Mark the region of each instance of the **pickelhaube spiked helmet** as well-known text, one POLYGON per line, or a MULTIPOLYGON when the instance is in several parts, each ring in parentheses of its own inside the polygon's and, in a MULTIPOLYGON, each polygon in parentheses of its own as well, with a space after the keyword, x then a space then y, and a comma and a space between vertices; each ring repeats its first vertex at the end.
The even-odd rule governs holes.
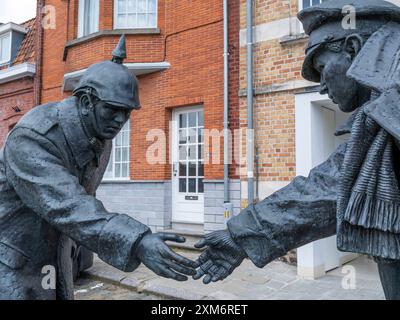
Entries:
POLYGON ((139 109, 140 105, 138 81, 135 75, 129 71, 127 67, 123 65, 123 61, 126 57, 126 47, 125 36, 122 35, 117 46, 113 52, 113 57, 111 61, 105 61, 94 64, 87 69, 76 88, 75 88, 72 95, 78 95, 83 92, 90 92, 96 96, 99 99, 110 104, 129 109, 139 109))

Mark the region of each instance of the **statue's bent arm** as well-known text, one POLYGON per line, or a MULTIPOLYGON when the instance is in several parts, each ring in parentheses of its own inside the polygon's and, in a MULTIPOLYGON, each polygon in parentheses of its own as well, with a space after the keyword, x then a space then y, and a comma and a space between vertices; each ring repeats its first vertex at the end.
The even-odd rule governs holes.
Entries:
POLYGON ((86 190, 79 184, 78 178, 71 174, 63 163, 60 153, 57 148, 49 139, 27 128, 17 128, 9 135, 5 148, 5 166, 7 178, 24 204, 59 231, 99 255, 101 259, 119 269, 125 271, 133 271, 141 262, 131 254, 145 233, 151 232, 146 226, 126 215, 107 212, 102 203, 94 197, 87 194, 86 190))
POLYGON ((250 206, 237 216, 228 221, 228 229, 235 242, 243 248, 253 263, 258 267, 262 267, 277 258, 284 255, 290 250, 319 239, 333 235, 336 231, 336 209, 338 186, 340 175, 340 169, 343 162, 347 143, 343 143, 336 150, 325 162, 311 170, 310 174, 307 178, 298 176, 288 185, 254 206, 250 206))

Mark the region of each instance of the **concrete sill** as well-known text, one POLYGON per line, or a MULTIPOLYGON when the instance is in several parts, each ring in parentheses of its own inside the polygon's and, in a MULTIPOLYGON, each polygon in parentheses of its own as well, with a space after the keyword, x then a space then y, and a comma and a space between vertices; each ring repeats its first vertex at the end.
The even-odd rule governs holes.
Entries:
POLYGON ((110 36, 121 35, 125 34, 126 35, 159 35, 161 32, 159 28, 139 28, 137 29, 122 29, 106 30, 102 30, 98 32, 90 34, 86 36, 71 40, 66 43, 64 50, 63 61, 66 61, 67 56, 69 48, 91 41, 98 38, 110 36))
POLYGON ((300 34, 285 36, 279 39, 280 44, 286 44, 298 42, 302 41, 309 38, 309 36, 304 33, 300 33, 300 34))

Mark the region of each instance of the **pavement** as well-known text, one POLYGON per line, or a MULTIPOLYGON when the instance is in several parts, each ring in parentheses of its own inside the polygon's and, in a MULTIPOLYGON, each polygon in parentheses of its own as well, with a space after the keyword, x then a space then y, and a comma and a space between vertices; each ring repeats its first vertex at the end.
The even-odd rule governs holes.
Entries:
POLYGON ((80 278, 75 284, 75 300, 165 300, 165 298, 157 295, 142 293, 117 285, 88 278, 80 278))
MULTIPOLYGON (((87 271, 84 276, 96 280, 133 291, 139 294, 154 295, 167 299, 200 300, 384 300, 384 294, 380 283, 376 264, 370 259, 361 255, 361 257, 341 267, 329 272, 325 276, 315 280, 302 279, 298 276, 296 267, 279 261, 275 261, 261 269, 254 266, 249 260, 245 260, 240 267, 236 269, 232 275, 223 281, 206 285, 201 282, 190 279, 185 282, 178 282, 158 276, 142 265, 132 273, 124 273, 106 264, 96 257, 92 268, 87 271)), ((187 251, 178 252, 191 259, 195 259, 198 254, 187 251)), ((111 294, 110 299, 116 298, 111 294)))

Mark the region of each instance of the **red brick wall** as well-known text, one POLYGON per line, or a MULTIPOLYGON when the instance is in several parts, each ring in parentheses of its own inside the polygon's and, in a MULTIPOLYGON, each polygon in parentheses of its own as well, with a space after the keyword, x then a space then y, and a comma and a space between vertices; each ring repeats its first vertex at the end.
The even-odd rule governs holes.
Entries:
MULTIPOLYGON (((229 18, 228 22, 229 24, 228 28, 229 36, 229 121, 230 125, 229 126, 232 132, 240 128, 239 102, 239 98, 238 94, 239 90, 240 64, 240 45, 239 41, 240 23, 240 0, 234 1, 228 1, 229 5, 228 10, 229 18)), ((232 161, 229 172, 231 178, 239 178, 239 163, 232 161)), ((233 155, 238 152, 239 141, 233 141, 233 146, 237 146, 233 150, 232 156, 236 159, 239 157, 233 155)), ((231 139, 235 139, 233 135, 231 139)))
POLYGON ((2 146, 10 128, 14 126, 21 116, 30 110, 34 105, 33 80, 29 78, 22 79, 0 85, 0 146, 2 146), (22 112, 16 112, 11 108, 18 107, 22 112))
MULTIPOLYGON (((131 178, 138 180, 171 179, 171 169, 168 158, 167 164, 149 165, 146 159, 146 152, 152 141, 146 141, 147 130, 158 128, 169 134, 169 123, 171 119, 171 110, 176 107, 203 104, 205 112, 205 126, 210 129, 223 130, 223 11, 222 0, 182 1, 159 0, 158 17, 158 25, 161 35, 127 35, 127 62, 157 62, 166 61, 171 64, 171 68, 165 71, 139 77, 142 109, 132 115, 131 160, 131 178)), ((46 0, 46 4, 53 4, 57 10, 57 30, 45 30, 44 35, 43 62, 43 102, 58 100, 68 95, 61 92, 63 74, 85 68, 96 62, 110 59, 111 53, 120 36, 106 36, 69 48, 66 62, 63 61, 64 47, 67 40, 75 39, 77 32, 77 0, 71 1, 68 16, 68 2, 57 0, 46 0), (67 26, 67 15, 70 19, 67 26)), ((230 29, 232 34, 230 38, 231 51, 230 62, 237 65, 231 67, 230 94, 231 113, 230 118, 232 128, 238 126, 239 99, 237 94, 239 85, 239 38, 238 25, 230 29)), ((100 0, 100 17, 99 26, 100 30, 111 30, 113 26, 113 0, 100 0)), ((206 166, 206 179, 221 179, 223 175, 223 163, 206 166)), ((230 1, 230 22, 239 24, 239 1, 230 1)), ((223 147, 221 142, 221 159, 223 159, 223 147)), ((169 148, 167 144, 167 156, 169 148)))

